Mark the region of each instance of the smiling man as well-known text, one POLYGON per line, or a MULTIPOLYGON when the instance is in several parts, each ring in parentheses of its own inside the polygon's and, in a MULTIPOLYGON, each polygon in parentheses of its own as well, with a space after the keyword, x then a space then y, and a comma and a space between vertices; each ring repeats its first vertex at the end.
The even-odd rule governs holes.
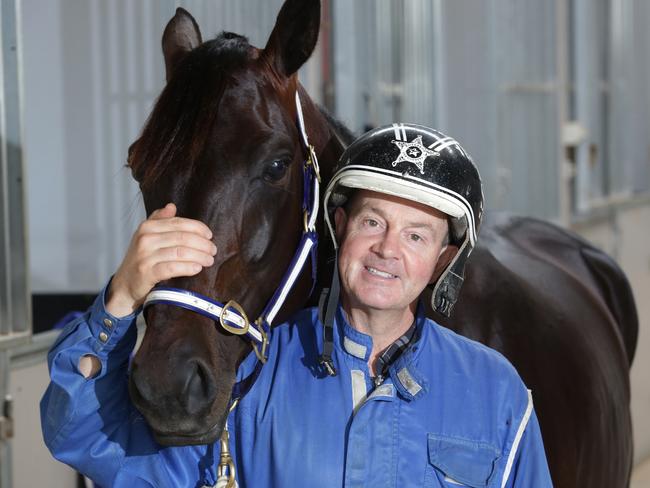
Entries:
POLYGON ((345 210, 341 207, 336 209, 335 217, 338 240, 342 241, 339 256, 339 272, 343 288, 342 303, 349 319, 356 329, 371 336, 373 340, 373 352, 370 357, 369 368, 372 373, 377 355, 409 329, 414 321, 418 296, 450 260, 458 249, 448 244, 448 225, 446 215, 439 211, 423 204, 366 190, 359 190, 345 210))
MULTIPOLYGON (((274 329, 267 363, 254 387, 230 418, 238 480, 244 486, 376 487, 552 487, 531 393, 505 358, 493 350, 458 335, 425 317, 420 297, 425 287, 432 287, 432 309, 449 316, 462 286, 465 263, 476 243, 482 213, 483 197, 480 176, 470 157, 455 140, 429 128, 405 123, 375 129, 355 141, 344 153, 325 193, 326 220, 337 251, 337 264, 329 295, 319 310, 306 310, 274 329)), ((251 370, 254 362, 248 359, 240 371, 251 370)))
POLYGON ((199 222, 176 218, 172 204, 156 212, 138 230, 119 270, 88 313, 67 327, 49 355, 52 381, 41 403, 44 440, 55 456, 106 486, 169 487, 232 486, 225 475, 234 475, 240 487, 317 488, 348 487, 549 487, 551 482, 531 395, 511 365, 499 353, 444 328, 424 316, 420 296, 426 287, 432 287, 432 308, 449 316, 461 288, 466 261, 476 243, 483 205, 482 183, 472 160, 455 140, 425 126, 396 124, 366 133, 345 151, 325 193, 326 221, 336 248, 337 264, 329 293, 321 307, 303 310, 271 331, 267 362, 260 371, 256 354, 250 354, 238 368, 238 381, 258 371, 258 378, 227 419, 233 463, 218 476, 220 445, 173 447, 159 446, 141 415, 125 395, 99 395, 97 391, 124 392, 127 379, 126 359, 135 344, 134 313, 157 281, 168 277, 196 274, 213 263, 215 252, 209 229, 199 222), (103 322, 114 330, 111 341, 100 344, 92 333, 103 322), (95 356, 100 349, 105 357, 103 369, 95 356))

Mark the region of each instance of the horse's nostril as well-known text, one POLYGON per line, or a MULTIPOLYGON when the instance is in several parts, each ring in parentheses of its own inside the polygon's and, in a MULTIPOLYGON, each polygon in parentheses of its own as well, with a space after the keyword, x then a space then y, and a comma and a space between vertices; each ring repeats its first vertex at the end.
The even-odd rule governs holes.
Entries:
POLYGON ((216 395, 216 389, 214 380, 208 369, 200 362, 194 362, 192 368, 188 368, 189 372, 189 376, 187 379, 185 395, 186 401, 186 407, 189 414, 194 414, 198 413, 211 405, 216 395))

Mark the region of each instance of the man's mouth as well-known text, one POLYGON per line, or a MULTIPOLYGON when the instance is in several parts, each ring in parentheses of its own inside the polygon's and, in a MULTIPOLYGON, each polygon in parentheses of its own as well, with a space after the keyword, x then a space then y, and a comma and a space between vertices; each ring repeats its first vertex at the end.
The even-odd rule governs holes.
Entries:
POLYGON ((387 272, 374 268, 375 267, 366 266, 365 269, 371 274, 382 278, 391 279, 397 278, 397 276, 387 272))

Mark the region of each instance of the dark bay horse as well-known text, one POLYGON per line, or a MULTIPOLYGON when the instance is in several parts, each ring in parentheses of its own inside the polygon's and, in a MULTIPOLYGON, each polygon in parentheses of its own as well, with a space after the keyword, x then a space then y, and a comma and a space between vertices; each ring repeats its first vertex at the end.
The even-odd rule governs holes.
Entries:
MULTIPOLYGON (((219 251, 214 265, 195 277, 172 280, 165 285, 192 290, 221 301, 236 299, 252 318, 258 315, 278 284, 297 246, 302 226, 302 161, 307 157, 296 124, 295 92, 300 92, 309 139, 319 157, 324 185, 342 149, 340 128, 314 105, 297 81, 296 71, 309 58, 317 40, 320 20, 319 0, 286 0, 264 50, 253 47, 240 35, 225 33, 204 44, 194 18, 180 8, 168 25, 162 39, 168 81, 141 135, 130 150, 129 165, 141 188, 147 213, 173 200, 180 215, 201 220, 212 228, 219 251)), ((469 264, 461 298, 451 318, 433 317, 450 328, 499 350, 515 365, 533 394, 555 486, 562 487, 623 487, 628 485, 632 456, 628 374, 636 343, 637 318, 628 281, 610 258, 569 232, 533 219, 508 217, 488 218, 469 264)), ((223 427, 238 364, 250 350, 249 343, 216 327, 212 320, 183 309, 159 303, 146 309, 147 331, 131 367, 130 394, 162 445, 213 443, 223 427)), ((291 294, 276 322, 305 303, 309 290, 309 272, 304 272, 303 280, 291 294)), ((320 251, 321 263, 327 259, 327 251, 320 251)))
MULTIPOLYGON (((342 150, 335 128, 310 99, 297 80, 296 72, 310 55, 317 41, 320 21, 320 2, 286 2, 264 49, 255 48, 242 36, 226 32, 203 44, 196 20, 180 8, 164 30, 163 43, 167 82, 141 134, 129 151, 129 166, 141 189, 147 214, 171 201, 177 205, 178 215, 201 220, 214 230, 214 240, 218 250, 214 265, 195 277, 171 280, 163 284, 224 301, 235 299, 250 318, 257 317, 275 290, 296 249, 303 226, 303 162, 307 156, 297 124, 296 91, 300 94, 310 144, 325 164, 320 174, 325 180, 342 150)), ((159 443, 169 445, 212 443, 223 428, 238 365, 250 350, 250 343, 215 326, 214 321, 186 309, 159 303, 146 309, 147 331, 132 364, 129 386, 132 400, 145 417, 159 443)), ((302 306, 309 294, 309 273, 304 273, 304 281, 294 288, 277 320, 302 306)))

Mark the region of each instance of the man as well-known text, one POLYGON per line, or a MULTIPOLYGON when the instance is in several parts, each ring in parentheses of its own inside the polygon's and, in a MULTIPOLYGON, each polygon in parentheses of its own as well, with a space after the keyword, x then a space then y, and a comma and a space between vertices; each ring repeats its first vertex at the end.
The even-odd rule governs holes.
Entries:
MULTIPOLYGON (((346 150, 325 194, 326 219, 337 248, 338 264, 329 297, 321 309, 306 309, 273 330, 267 362, 255 384, 232 413, 228 422, 238 484, 247 487, 423 486, 428 487, 547 487, 551 483, 531 396, 510 364, 495 351, 458 335, 424 317, 418 298, 427 285, 433 287, 432 307, 448 315, 459 293, 465 262, 475 244, 482 212, 482 191, 478 171, 458 142, 426 127, 403 124, 376 129, 361 137, 346 150)), ((94 353, 93 323, 106 318, 117 324, 134 320, 134 312, 157 280, 196 273, 213 262, 209 230, 198 222, 174 218, 175 209, 170 204, 141 225, 122 264, 108 288, 84 319, 70 326, 50 354, 52 382, 42 402, 44 437, 53 454, 109 486, 196 486, 215 484, 219 450, 209 446, 165 448, 156 445, 139 413, 124 399, 106 408, 87 385, 95 381, 126 382, 124 370, 101 371, 94 353), (69 431, 83 431, 84 446, 71 445, 69 431)), ((115 329, 111 355, 127 355, 133 343, 122 339, 115 329)), ((254 354, 243 361, 237 374, 244 378, 256 364, 254 354)))

